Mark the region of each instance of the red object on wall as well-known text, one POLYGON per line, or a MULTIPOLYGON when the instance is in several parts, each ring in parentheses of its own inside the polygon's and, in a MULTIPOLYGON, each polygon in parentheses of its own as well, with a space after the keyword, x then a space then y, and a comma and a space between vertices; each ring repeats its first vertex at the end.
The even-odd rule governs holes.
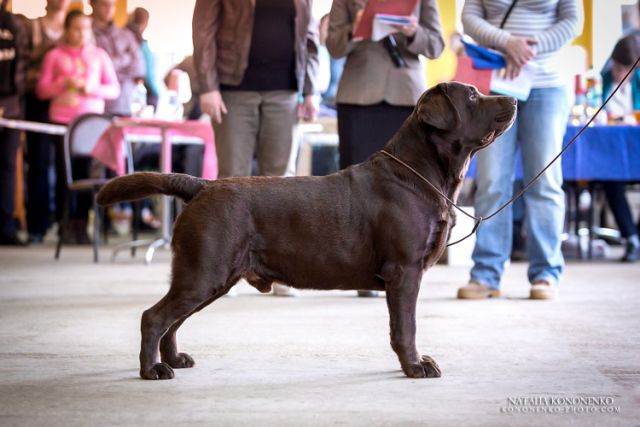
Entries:
POLYGON ((493 70, 481 70, 473 68, 471 57, 463 56, 459 56, 456 71, 456 72, 452 80, 473 85, 478 89, 478 91, 485 95, 489 95, 492 75, 493 70))
POLYGON ((403 16, 407 16, 412 15, 416 7, 418 0, 369 0, 366 5, 358 25, 355 30, 353 36, 355 38, 371 39, 373 24, 373 19, 376 14, 387 14, 403 16))

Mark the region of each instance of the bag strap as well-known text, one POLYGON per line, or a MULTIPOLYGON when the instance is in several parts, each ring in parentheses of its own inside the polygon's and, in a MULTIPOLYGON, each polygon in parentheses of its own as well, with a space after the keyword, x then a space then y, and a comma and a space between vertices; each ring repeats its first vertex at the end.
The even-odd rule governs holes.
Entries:
POLYGON ((511 13, 516 5, 518 1, 519 0, 514 0, 507 11, 500 25, 500 29, 502 29, 506 23, 511 13))

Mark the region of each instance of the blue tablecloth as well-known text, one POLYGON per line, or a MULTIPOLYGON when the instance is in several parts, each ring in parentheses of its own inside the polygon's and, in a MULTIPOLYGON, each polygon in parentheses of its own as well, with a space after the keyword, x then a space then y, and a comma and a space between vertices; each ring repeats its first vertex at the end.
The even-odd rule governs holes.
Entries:
MULTIPOLYGON (((640 181, 640 126, 616 126, 593 126, 586 129, 573 145, 562 157, 563 175, 565 180, 609 180, 640 181)), ((570 140, 579 131, 579 127, 569 126, 566 132, 563 145, 567 144, 570 140)))
MULTIPOLYGON (((640 181, 640 126, 614 125, 610 126, 594 126, 587 128, 562 157, 563 176, 566 181, 587 180, 607 180, 640 181)), ((576 135, 581 127, 568 126, 565 134, 563 147, 576 135)), ((472 161, 467 176, 473 177, 476 173, 475 161, 472 161)), ((516 176, 521 176, 520 156, 518 154, 516 169, 516 176)))

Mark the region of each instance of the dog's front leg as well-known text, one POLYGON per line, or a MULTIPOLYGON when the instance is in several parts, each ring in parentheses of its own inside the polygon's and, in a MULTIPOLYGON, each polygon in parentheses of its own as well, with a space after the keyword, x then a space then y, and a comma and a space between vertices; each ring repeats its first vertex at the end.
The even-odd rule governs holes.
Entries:
POLYGON ((403 267, 399 265, 393 265, 387 264, 383 269, 382 275, 386 283, 386 295, 390 318, 390 325, 391 345, 399 359, 403 370, 406 375, 413 378, 440 377, 442 373, 435 361, 430 356, 422 356, 418 353, 415 342, 416 332, 416 321, 415 317, 417 298, 423 270, 418 266, 403 267))

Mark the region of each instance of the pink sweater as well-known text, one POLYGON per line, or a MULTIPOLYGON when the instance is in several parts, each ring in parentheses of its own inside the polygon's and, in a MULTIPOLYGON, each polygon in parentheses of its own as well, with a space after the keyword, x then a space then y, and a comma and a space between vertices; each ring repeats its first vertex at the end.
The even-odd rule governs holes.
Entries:
POLYGON ((49 114, 52 122, 67 124, 79 115, 86 113, 104 113, 105 99, 114 99, 118 97, 120 88, 112 62, 105 51, 93 45, 77 48, 61 45, 46 54, 42 67, 41 75, 36 88, 37 96, 42 99, 51 99, 49 114), (86 94, 82 94, 75 90, 67 87, 66 80, 70 75, 86 80, 86 94))

